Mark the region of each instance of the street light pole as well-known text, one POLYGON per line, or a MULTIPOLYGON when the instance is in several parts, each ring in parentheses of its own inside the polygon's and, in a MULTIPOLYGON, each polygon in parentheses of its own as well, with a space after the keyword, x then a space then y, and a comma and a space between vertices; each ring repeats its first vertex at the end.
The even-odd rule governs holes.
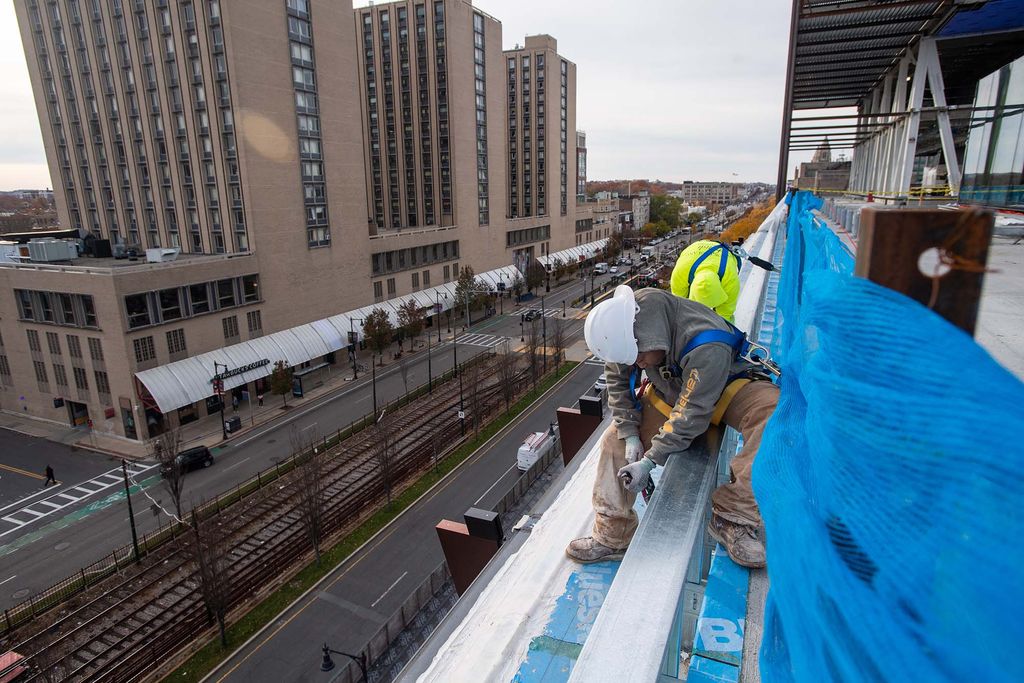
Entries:
POLYGON ((371 361, 372 384, 373 406, 375 415, 377 412, 377 400, 376 383, 375 370, 376 364, 371 361))
POLYGON ((354 318, 350 318, 350 329, 349 342, 352 348, 351 348, 350 353, 353 372, 353 380, 358 379, 357 346, 357 338, 354 329, 354 318))
POLYGON ((545 297, 541 296, 542 320, 542 328, 543 350, 543 355, 544 359, 543 368, 546 375, 547 370, 547 361, 546 338, 546 322, 545 301, 545 297))
POLYGON ((432 377, 431 354, 430 339, 429 334, 427 338, 428 352, 428 392, 432 394, 432 377))
MULTIPOLYGON (((222 439, 226 441, 228 438, 226 424, 224 420, 224 403, 223 380, 219 380, 220 384, 214 386, 219 386, 220 390, 218 396, 220 404, 220 420, 222 428, 222 439)), ((226 372, 229 367, 225 364, 221 364, 214 360, 215 370, 215 380, 217 380, 220 365, 223 365, 226 372)))
MULTIPOLYGON (((440 302, 440 292, 435 290, 435 316, 438 330, 438 338, 439 344, 442 343, 441 329, 440 324, 440 318, 442 312, 440 302)), ((447 298, 447 294, 445 294, 445 298, 447 298)))
POLYGON ((362 676, 362 681, 367 681, 366 657, 363 654, 355 655, 344 652, 331 649, 325 642, 322 647, 323 657, 321 667, 321 672, 327 672, 333 670, 335 665, 329 654, 338 654, 347 657, 352 660, 359 666, 362 676))
POLYGON ((126 498, 127 502, 134 554, 134 559, 137 564, 140 560, 140 555, 137 534, 134 517, 127 472, 127 464, 125 459, 121 460, 126 498))
POLYGON ((465 436, 465 422, 464 415, 463 390, 462 373, 457 360, 457 325, 452 345, 453 351, 453 369, 458 374, 459 382, 460 400, 459 404, 460 426, 461 435, 465 436))

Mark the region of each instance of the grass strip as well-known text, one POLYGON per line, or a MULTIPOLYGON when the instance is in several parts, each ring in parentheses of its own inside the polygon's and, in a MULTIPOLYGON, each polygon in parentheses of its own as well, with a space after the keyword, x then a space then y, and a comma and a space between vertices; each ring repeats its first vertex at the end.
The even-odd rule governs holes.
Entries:
POLYGON ((572 361, 564 361, 558 371, 540 382, 537 387, 520 398, 507 413, 502 414, 480 430, 479 434, 463 445, 425 474, 393 500, 391 506, 380 509, 362 524, 323 553, 320 563, 310 562, 288 582, 276 590, 227 629, 228 649, 222 648, 217 637, 201 648, 164 680, 187 683, 198 682, 232 653, 239 644, 244 642, 271 621, 314 584, 348 558, 376 533, 411 506, 419 497, 445 476, 460 465, 491 437, 515 419, 546 391, 579 364, 572 361))

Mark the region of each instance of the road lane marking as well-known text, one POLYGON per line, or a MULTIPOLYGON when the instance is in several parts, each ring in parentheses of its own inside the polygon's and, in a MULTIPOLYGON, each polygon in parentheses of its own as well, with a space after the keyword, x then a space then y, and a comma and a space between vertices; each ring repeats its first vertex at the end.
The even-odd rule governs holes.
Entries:
POLYGON ((250 460, 251 456, 250 456, 236 462, 229 466, 220 469, 225 472, 233 468, 238 466, 249 460, 250 460))
POLYGON ((49 493, 52 494, 54 491, 44 488, 7 505, 0 509, 0 513, 3 513, 10 509, 23 503, 37 496, 49 493))
POLYGON ((0 581, 0 585, 1 585, 8 582, 9 581, 14 579, 18 575, 14 575, 2 581, 0 581))
MULTIPOLYGON (((48 498, 30 503, 18 509, 10 511, 4 516, 0 517, 1 521, 13 526, 0 532, 0 539, 44 517, 52 515, 93 495, 122 484, 121 468, 115 468, 74 486, 61 492, 53 492, 48 498), (32 516, 27 520, 17 518, 23 513, 32 516)), ((128 467, 133 476, 157 467, 156 463, 129 463, 128 467)))
POLYGON ((378 598, 378 599, 371 604, 371 608, 375 608, 392 589, 404 578, 409 573, 406 571, 387 588, 378 598))
MULTIPOLYGON (((216 683, 221 683, 254 654, 271 640, 282 630, 310 606, 315 603, 316 594, 312 591, 319 585, 319 581, 306 591, 299 599, 308 598, 304 605, 289 617, 278 624, 276 628, 261 642, 251 650, 237 663, 221 676, 216 683)), ((323 590, 328 591, 371 552, 398 529, 397 525, 379 539, 354 561, 333 581, 323 590)), ((248 641, 238 648, 246 647, 248 641)), ((321 581, 327 578, 328 574, 321 581)), ((291 608, 290 605, 285 611, 291 608)), ((257 633, 254 637, 260 635, 257 633)))
POLYGON ((500 483, 501 483, 505 476, 514 469, 518 468, 518 461, 512 465, 496 479, 494 483, 480 496, 474 504, 474 508, 500 483))
POLYGON ((23 469, 8 465, 4 464, 0 464, 0 469, 3 469, 39 480, 45 480, 46 477, 23 469))

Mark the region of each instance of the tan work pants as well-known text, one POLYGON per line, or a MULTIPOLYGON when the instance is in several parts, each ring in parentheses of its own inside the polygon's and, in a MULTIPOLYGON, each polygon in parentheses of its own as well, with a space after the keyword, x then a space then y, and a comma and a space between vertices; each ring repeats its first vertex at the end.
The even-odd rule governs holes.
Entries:
MULTIPOLYGON (((744 443, 743 448, 730 463, 731 481, 717 488, 712 495, 712 505, 715 513, 732 522, 758 527, 762 523, 751 486, 751 468, 758 449, 764 428, 778 401, 778 387, 768 381, 754 381, 742 387, 736 394, 726 410, 723 421, 743 435, 744 443)), ((636 495, 626 490, 617 476, 618 470, 625 465, 625 440, 619 439, 617 428, 612 424, 602 436, 598 468, 593 489, 592 502, 596 514, 592 536, 599 542, 608 547, 619 549, 627 547, 638 525, 638 518, 633 508, 636 495)), ((650 448, 651 441, 667 418, 645 401, 640 428, 640 436, 645 450, 650 448)))

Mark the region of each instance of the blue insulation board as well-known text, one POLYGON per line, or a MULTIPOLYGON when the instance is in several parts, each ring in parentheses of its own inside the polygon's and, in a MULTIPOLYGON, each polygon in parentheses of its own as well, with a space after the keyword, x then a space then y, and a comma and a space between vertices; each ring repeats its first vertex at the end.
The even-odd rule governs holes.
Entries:
POLYGON ((706 586, 700 615, 697 624, 693 653, 707 659, 712 659, 737 668, 741 665, 749 576, 748 570, 734 563, 721 545, 716 545, 706 586))
MULTIPOLYGON (((598 614, 621 562, 610 561, 583 565, 575 565, 542 633, 532 638, 525 657, 512 681, 516 683, 561 683, 567 680, 598 614)), ((642 497, 638 495, 634 508, 641 519, 647 506, 642 497)), ((656 468, 652 475, 656 485, 660 480, 662 468, 656 468)))
POLYGON ((691 659, 686 683, 738 683, 739 677, 739 668, 735 666, 699 656, 695 656, 691 659))

